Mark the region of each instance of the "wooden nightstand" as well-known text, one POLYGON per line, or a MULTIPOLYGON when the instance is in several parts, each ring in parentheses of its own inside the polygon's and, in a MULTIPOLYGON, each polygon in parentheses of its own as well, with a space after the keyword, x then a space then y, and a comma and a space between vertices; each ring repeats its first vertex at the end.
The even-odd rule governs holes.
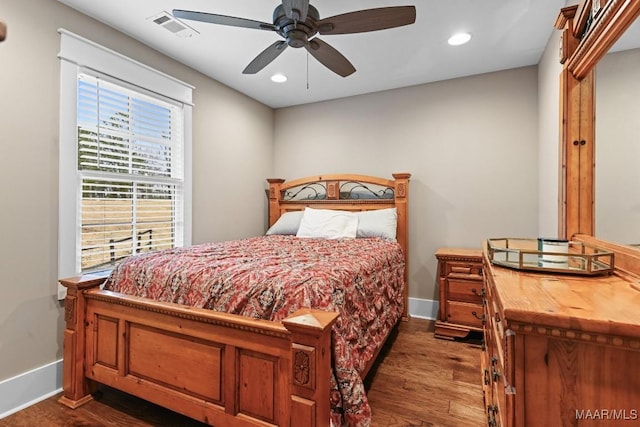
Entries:
POLYGON ((438 319, 435 324, 435 336, 439 338, 453 339, 466 337, 470 331, 482 332, 483 322, 483 300, 484 290, 482 263, 482 253, 480 249, 440 248, 435 253, 438 260, 439 306, 439 312, 438 319))

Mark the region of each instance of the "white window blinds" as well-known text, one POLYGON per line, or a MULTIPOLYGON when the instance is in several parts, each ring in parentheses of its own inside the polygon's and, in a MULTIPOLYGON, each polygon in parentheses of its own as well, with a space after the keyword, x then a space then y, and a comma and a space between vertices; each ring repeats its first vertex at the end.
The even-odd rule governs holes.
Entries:
POLYGON ((182 107, 175 102, 147 94, 92 75, 79 73, 78 77, 77 96, 77 168, 80 180, 80 235, 79 256, 82 272, 110 268, 125 257, 137 253, 174 247, 183 245, 183 193, 184 189, 183 132, 182 107))

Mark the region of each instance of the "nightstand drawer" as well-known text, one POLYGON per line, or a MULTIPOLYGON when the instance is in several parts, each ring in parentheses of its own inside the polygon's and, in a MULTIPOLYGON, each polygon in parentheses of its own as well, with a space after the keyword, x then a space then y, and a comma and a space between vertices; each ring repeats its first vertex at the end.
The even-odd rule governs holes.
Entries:
POLYGON ((455 322, 479 328, 482 328, 483 310, 482 306, 475 304, 452 301, 447 301, 447 314, 450 319, 455 319, 455 322))
POLYGON ((483 279, 482 270, 482 263, 460 262, 451 261, 446 263, 445 274, 448 278, 461 278, 471 280, 476 280, 480 281, 483 279))
POLYGON ((449 300, 455 301, 466 302, 481 304, 482 302, 483 283, 477 281, 450 279, 448 281, 449 288, 448 293, 449 300))

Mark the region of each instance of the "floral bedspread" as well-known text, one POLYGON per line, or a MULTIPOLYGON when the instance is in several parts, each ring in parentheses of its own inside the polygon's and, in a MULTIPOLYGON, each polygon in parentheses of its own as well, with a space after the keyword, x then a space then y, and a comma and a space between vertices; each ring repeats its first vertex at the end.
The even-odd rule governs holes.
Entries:
POLYGON ((396 241, 376 238, 327 240, 274 235, 172 249, 130 257, 113 270, 104 288, 112 291, 262 319, 281 320, 301 308, 310 307, 339 312, 340 316, 333 328, 332 339, 334 358, 331 399, 333 426, 369 426, 371 414, 363 384, 358 372, 362 371, 403 311, 404 260, 401 248, 396 241))

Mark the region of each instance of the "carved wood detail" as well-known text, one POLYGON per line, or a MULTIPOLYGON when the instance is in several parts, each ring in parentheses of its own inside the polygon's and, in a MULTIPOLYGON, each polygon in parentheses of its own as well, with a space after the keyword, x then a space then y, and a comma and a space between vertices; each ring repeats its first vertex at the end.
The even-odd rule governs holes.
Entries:
POLYGON ((326 186, 327 195, 327 199, 329 199, 334 200, 339 198, 339 183, 337 182, 327 182, 327 188, 326 186))
POLYGON ((597 17, 580 42, 577 48, 567 63, 567 67, 576 78, 580 79, 584 77, 594 68, 596 64, 615 42, 619 36, 636 18, 639 8, 637 2, 630 2, 627 0, 609 0, 600 10, 597 17))
POLYGON ((448 253, 447 257, 446 257, 448 261, 465 262, 473 262, 478 263, 476 262, 481 262, 481 258, 478 257, 468 256, 457 255, 459 256, 453 255, 449 255, 448 253))
POLYGON ((293 372, 294 384, 312 390, 316 387, 313 381, 315 367, 315 348, 299 344, 293 344, 292 348, 293 352, 293 372))
POLYGON ((68 295, 65 299, 65 304, 64 302, 65 310, 65 321, 67 324, 67 328, 69 328, 71 324, 75 325, 75 309, 77 297, 68 295))
MULTIPOLYGON (((272 329, 265 329, 264 327, 254 326, 249 324, 237 323, 230 319, 223 319, 208 315, 207 310, 201 309, 198 314, 194 309, 185 310, 182 306, 175 304, 166 305, 150 304, 135 300, 131 300, 125 297, 117 297, 111 294, 93 293, 90 292, 86 294, 86 299, 106 302, 108 303, 155 313, 203 323, 206 323, 253 333, 280 338, 288 338, 289 334, 282 328, 282 330, 272 329), (182 308, 182 310, 177 311, 175 310, 182 308)), ((228 315, 242 319, 244 319, 240 316, 228 315)))
POLYGON ((294 376, 295 382, 299 385, 308 385, 310 378, 310 363, 309 354, 305 352, 301 351, 296 351, 294 354, 294 376))

